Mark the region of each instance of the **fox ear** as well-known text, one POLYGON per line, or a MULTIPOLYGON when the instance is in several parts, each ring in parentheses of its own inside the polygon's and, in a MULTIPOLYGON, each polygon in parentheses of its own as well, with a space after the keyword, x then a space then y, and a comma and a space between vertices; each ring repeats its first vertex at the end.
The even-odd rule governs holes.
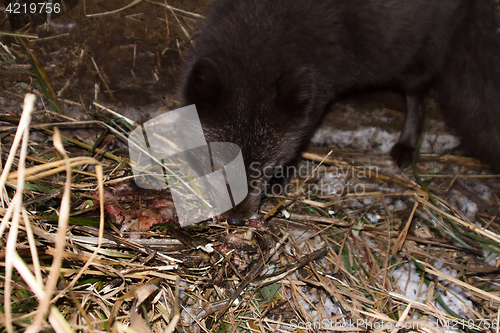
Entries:
POLYGON ((305 109, 312 99, 313 85, 313 76, 310 70, 305 67, 299 67, 290 74, 284 74, 278 81, 276 104, 288 112, 299 112, 305 109))
POLYGON ((202 58, 195 63, 189 75, 184 93, 187 101, 191 104, 204 103, 213 103, 217 101, 222 91, 222 82, 220 76, 218 67, 214 61, 208 58, 202 58))

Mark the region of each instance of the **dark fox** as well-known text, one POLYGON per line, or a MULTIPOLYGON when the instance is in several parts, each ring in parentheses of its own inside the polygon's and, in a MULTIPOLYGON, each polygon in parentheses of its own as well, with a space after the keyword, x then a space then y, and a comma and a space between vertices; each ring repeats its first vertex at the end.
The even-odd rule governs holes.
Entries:
POLYGON ((497 31, 495 5, 491 0, 239 0, 215 0, 186 61, 181 82, 180 94, 183 105, 196 104, 207 140, 217 142, 232 142, 241 146, 249 179, 249 194, 243 202, 227 214, 229 223, 239 225, 257 210, 262 193, 273 176, 273 171, 291 162, 304 147, 328 108, 340 98, 353 93, 376 89, 391 89, 406 94, 407 112, 400 139, 390 153, 399 166, 408 165, 421 132, 425 110, 423 100, 429 92, 434 91, 447 121, 461 137, 465 152, 496 167, 500 164, 500 43, 497 31))

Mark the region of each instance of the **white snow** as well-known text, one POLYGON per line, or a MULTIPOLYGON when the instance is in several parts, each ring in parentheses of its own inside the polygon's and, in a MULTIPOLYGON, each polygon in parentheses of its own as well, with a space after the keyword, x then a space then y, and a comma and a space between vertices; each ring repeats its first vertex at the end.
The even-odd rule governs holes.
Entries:
MULTIPOLYGON (((427 285, 422 283, 421 274, 417 273, 413 263, 408 263, 404 266, 394 271, 392 275, 396 287, 401 291, 403 295, 411 299, 421 302, 427 299, 427 285)), ((441 297, 447 306, 453 311, 459 315, 468 318, 470 312, 467 308, 466 305, 473 309, 472 303, 466 296, 462 288, 454 284, 450 284, 440 279, 438 279, 444 283, 446 287, 451 293, 444 290, 436 286, 436 290, 438 290, 441 297)), ((452 270, 451 272, 448 268, 444 267, 442 262, 438 261, 433 266, 445 274, 456 277, 458 271, 452 270)), ((435 300, 433 304, 440 309, 444 311, 443 307, 435 300)))
POLYGON ((449 202, 455 207, 461 210, 465 214, 468 219, 473 219, 478 209, 477 204, 464 195, 463 193, 452 188, 449 192, 449 202))

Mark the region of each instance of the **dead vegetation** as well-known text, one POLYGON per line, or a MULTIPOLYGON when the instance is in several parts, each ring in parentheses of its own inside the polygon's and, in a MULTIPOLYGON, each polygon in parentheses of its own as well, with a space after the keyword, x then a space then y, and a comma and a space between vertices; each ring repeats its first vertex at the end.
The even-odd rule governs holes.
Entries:
MULTIPOLYGON (((498 284, 500 243, 498 176, 482 169, 476 161, 458 156, 423 156, 414 173, 400 174, 384 173, 377 166, 388 163, 390 157, 312 147, 302 155, 309 172, 292 181, 293 193, 286 198, 270 194, 260 213, 268 219, 268 225, 231 228, 221 220, 212 220, 184 230, 166 224, 143 232, 140 239, 131 239, 111 223, 104 211, 104 189, 131 177, 129 161, 121 148, 134 124, 112 113, 94 100, 92 114, 83 103, 60 98, 44 70, 27 44, 18 39, 16 53, 6 46, 0 50, 1 71, 12 74, 1 97, 5 101, 0 107, 0 142, 1 146, 0 209, 0 274, 3 287, 0 318, 4 331, 111 332, 317 332, 441 332, 445 331, 498 332, 500 297, 498 284), (91 120, 76 119, 63 113, 69 106, 91 116, 91 120), (32 80, 30 84, 14 82, 20 76, 32 80), (332 194, 328 185, 343 190, 332 194)), ((189 15, 182 11, 167 7, 180 15, 189 15)), ((106 76, 97 75, 103 85, 106 76)))

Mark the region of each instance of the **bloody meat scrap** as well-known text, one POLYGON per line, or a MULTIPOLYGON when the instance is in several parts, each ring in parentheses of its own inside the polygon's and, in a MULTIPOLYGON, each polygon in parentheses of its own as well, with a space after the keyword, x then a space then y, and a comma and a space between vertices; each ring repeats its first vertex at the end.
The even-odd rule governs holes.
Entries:
POLYGON ((122 181, 110 187, 105 188, 104 196, 105 204, 105 211, 115 225, 120 228, 120 232, 145 232, 150 230, 152 226, 170 223, 177 223, 178 221, 171 195, 167 191, 151 190, 147 190, 137 187, 133 181, 122 181))

